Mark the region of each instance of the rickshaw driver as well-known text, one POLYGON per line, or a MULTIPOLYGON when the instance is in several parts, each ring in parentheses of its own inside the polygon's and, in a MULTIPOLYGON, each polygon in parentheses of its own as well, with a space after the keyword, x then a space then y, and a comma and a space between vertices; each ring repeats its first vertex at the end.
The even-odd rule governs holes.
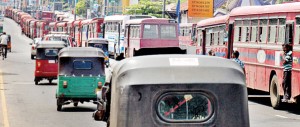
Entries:
POLYGON ((3 33, 0 38, 1 42, 1 48, 4 48, 2 49, 6 51, 2 51, 4 52, 4 57, 7 58, 7 47, 8 39, 9 39, 7 35, 6 36, 6 32, 3 32, 3 33))

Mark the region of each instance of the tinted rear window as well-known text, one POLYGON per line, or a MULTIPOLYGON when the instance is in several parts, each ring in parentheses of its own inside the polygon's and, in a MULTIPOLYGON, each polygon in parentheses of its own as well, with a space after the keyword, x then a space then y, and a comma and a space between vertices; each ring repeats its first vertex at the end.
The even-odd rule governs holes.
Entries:
POLYGON ((204 121, 208 119, 212 114, 213 110, 213 106, 209 98, 205 95, 200 92, 198 93, 177 93, 173 92, 175 93, 170 93, 163 95, 159 101, 158 100, 157 110, 159 117, 164 120, 169 122, 188 121, 196 121, 196 122, 200 121, 204 121))
POLYGON ((73 64, 74 69, 81 69, 88 70, 92 69, 92 67, 93 63, 91 61, 81 60, 82 61, 76 60, 78 61, 74 61, 73 64))

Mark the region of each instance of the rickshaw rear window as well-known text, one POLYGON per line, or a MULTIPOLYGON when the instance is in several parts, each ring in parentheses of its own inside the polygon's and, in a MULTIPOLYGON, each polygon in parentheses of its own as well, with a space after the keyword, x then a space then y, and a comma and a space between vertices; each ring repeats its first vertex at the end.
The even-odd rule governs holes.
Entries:
POLYGON ((163 96, 158 102, 157 109, 158 114, 161 119, 168 122, 195 122, 199 122, 207 120, 213 113, 213 106, 209 98, 205 95, 201 93, 168 93, 163 96))
POLYGON ((89 43, 88 46, 91 47, 99 48, 103 50, 105 52, 109 51, 108 50, 108 44, 101 44, 93 43, 89 43))
POLYGON ((73 62, 73 68, 76 69, 88 70, 92 69, 92 67, 93 63, 90 61, 81 60, 79 61, 77 60, 73 62))
POLYGON ((57 56, 58 52, 58 49, 45 49, 45 56, 57 56))

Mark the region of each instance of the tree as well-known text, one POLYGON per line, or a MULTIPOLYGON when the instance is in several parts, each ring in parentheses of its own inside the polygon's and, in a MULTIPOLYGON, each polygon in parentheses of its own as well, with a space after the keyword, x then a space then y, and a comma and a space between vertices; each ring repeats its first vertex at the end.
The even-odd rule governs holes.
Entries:
POLYGON ((79 0, 79 1, 76 5, 76 14, 79 15, 85 15, 87 10, 86 4, 86 0, 79 0))
MULTIPOLYGON (((162 0, 153 2, 149 0, 140 0, 139 3, 140 4, 135 4, 128 7, 124 13, 125 14, 138 14, 149 15, 158 17, 162 17, 162 12, 163 2, 162 0)), ((167 4, 171 2, 176 1, 174 0, 170 0, 165 3, 167 4)))

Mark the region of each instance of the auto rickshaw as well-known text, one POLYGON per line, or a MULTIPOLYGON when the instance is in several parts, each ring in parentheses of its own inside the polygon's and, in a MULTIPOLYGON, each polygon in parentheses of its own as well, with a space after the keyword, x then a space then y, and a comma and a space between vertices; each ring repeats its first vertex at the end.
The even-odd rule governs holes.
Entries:
POLYGON ((57 79, 58 67, 58 53, 62 48, 66 47, 65 43, 62 41, 41 41, 37 47, 36 59, 35 76, 35 80, 34 78, 35 84, 35 85, 39 85, 38 84, 41 80, 45 79, 49 80, 49 83, 53 83, 51 82, 55 79, 57 79))
POLYGON ((237 64, 230 60, 216 57, 189 55, 153 55, 151 56, 144 56, 134 57, 122 60, 112 68, 112 78, 111 82, 103 87, 111 88, 101 95, 99 92, 99 100, 104 100, 105 103, 101 103, 94 115, 94 119, 103 121, 107 121, 108 127, 196 127, 203 126, 249 127, 249 121, 247 91, 244 74, 242 68, 237 64))
POLYGON ((58 85, 56 93, 57 103, 57 111, 61 111, 63 105, 66 105, 72 103, 75 107, 78 106, 78 102, 85 103, 83 102, 88 102, 92 101, 92 102, 96 103, 97 99, 97 94, 96 96, 97 91, 101 90, 101 89, 105 82, 105 76, 104 57, 105 57, 104 53, 101 49, 90 47, 69 47, 61 50, 59 54, 59 62, 58 81, 58 85))
POLYGON ((86 45, 88 46, 86 47, 93 47, 102 49, 105 55, 105 62, 107 68, 109 65, 109 60, 108 45, 108 40, 103 38, 89 38, 86 45))

